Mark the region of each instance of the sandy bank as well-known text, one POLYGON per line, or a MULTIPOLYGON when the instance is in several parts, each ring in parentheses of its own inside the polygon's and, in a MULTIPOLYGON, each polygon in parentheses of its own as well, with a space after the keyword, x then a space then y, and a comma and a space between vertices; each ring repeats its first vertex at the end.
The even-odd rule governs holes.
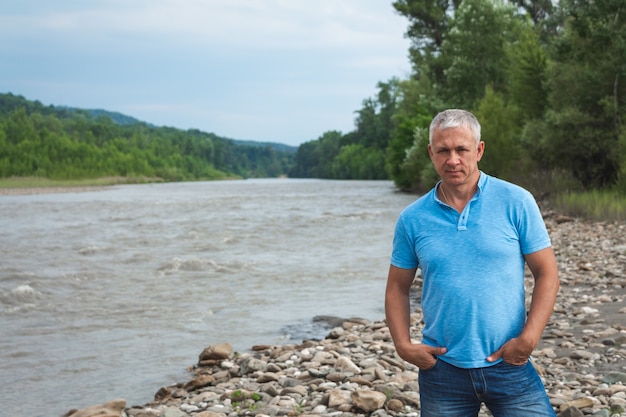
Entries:
POLYGON ((65 186, 61 187, 26 187, 4 188, 0 188, 0 196, 15 195, 35 195, 42 194, 65 193, 74 193, 92 191, 98 191, 110 188, 113 186, 65 186))

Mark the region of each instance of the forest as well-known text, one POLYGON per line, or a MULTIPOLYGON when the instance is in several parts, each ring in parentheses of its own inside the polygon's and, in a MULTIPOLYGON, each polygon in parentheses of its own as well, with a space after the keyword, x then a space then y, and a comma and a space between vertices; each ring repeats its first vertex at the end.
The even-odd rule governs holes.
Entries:
MULTIPOLYGON (((406 33, 411 45, 406 54, 412 69, 405 79, 394 77, 377 83, 374 96, 363 99, 361 108, 355 110, 354 130, 348 132, 328 131, 296 148, 274 144, 243 143, 200 131, 151 126, 124 115, 47 106, 10 94, 0 95, 0 177, 38 176, 61 179, 112 176, 139 176, 171 181, 206 179, 290 176, 294 178, 363 179, 391 179, 400 190, 418 192, 429 189, 437 179, 427 154, 428 127, 433 115, 446 108, 462 108, 472 111, 480 119, 486 152, 479 166, 484 172, 523 185, 537 196, 589 194, 595 199, 608 196, 609 203, 626 199, 626 39, 626 4, 621 0, 397 0, 389 5, 408 22, 406 33)), ((623 213, 626 204, 618 204, 623 213)))
POLYGON ((427 155, 428 127, 433 115, 446 108, 462 108, 472 111, 481 122, 486 149, 480 168, 487 173, 524 185, 540 196, 562 191, 583 192, 604 190, 622 195, 626 194, 626 130, 624 124, 626 107, 626 5, 623 0, 443 0, 396 0, 391 6, 408 21, 406 35, 411 41, 409 56, 412 70, 408 79, 393 78, 377 84, 377 95, 363 101, 356 114, 354 131, 346 133, 330 131, 299 147, 290 176, 297 177, 392 179, 403 190, 423 191, 431 187, 437 178, 427 155))
POLYGON ((135 181, 180 181, 234 178, 277 177, 286 175, 291 166, 296 148, 280 144, 238 141, 195 130, 183 130, 167 127, 155 127, 125 115, 99 110, 86 110, 49 106, 9 93, 0 95, 0 178, 17 177, 40 177, 58 180, 110 177, 125 177, 135 181))

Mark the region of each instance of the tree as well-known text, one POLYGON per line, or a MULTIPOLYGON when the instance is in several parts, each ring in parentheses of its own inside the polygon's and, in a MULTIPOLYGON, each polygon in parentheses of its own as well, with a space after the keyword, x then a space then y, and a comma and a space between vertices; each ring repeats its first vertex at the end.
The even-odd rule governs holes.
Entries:
POLYGON ((295 156, 295 165, 289 172, 290 176, 298 178, 334 178, 333 173, 333 161, 340 152, 341 147, 342 135, 340 131, 328 131, 316 140, 307 142, 300 146, 295 156))
POLYGON ((545 21, 548 17, 552 15, 554 11, 554 5, 552 0, 513 0, 512 2, 516 5, 522 7, 528 14, 532 19, 535 24, 539 24, 540 22, 545 21))
POLYGON ((502 94, 494 92, 492 88, 488 87, 485 96, 480 102, 475 113, 481 124, 481 133, 482 139, 485 143, 485 152, 480 164, 481 169, 490 174, 504 179, 513 180, 519 175, 519 168, 520 150, 516 138, 519 134, 520 128, 516 120, 515 111, 506 105, 502 94))
POLYGON ((438 181, 438 176, 430 160, 428 151, 429 135, 429 128, 416 127, 414 133, 414 139, 413 146, 407 149, 405 157, 401 166, 402 170, 410 180, 404 189, 414 191, 418 191, 422 192, 432 187, 438 181))
POLYGON ((18 144, 24 141, 35 141, 38 136, 34 125, 30 117, 28 116, 24 107, 20 107, 11 112, 5 124, 5 134, 7 141, 12 144, 18 144))
POLYGON ((433 82, 438 83, 443 82, 445 64, 439 63, 438 57, 440 56, 442 45, 449 30, 450 20, 463 0, 397 0, 393 2, 393 7, 410 21, 407 35, 411 42, 409 52, 416 77, 425 74, 432 78, 433 82))
POLYGON ((377 86, 379 90, 376 99, 370 98, 363 101, 363 107, 357 111, 357 117, 355 121, 356 127, 353 138, 356 142, 365 146, 377 149, 385 149, 388 145, 391 132, 393 128, 393 123, 392 119, 395 114, 399 87, 399 81, 396 77, 387 82, 379 82, 377 86))
POLYGON ((369 179, 374 180, 387 178, 384 168, 384 153, 381 149, 368 148, 360 144, 351 144, 342 147, 339 153, 333 162, 333 177, 340 179, 369 179))
POLYGON ((275 150, 269 146, 238 145, 233 141, 195 130, 186 131, 170 128, 155 128, 142 123, 118 125, 102 114, 93 117, 92 112, 79 110, 60 110, 8 94, 0 94, 0 176, 25 176, 34 175, 57 179, 88 178, 102 176, 160 176, 165 180, 186 180, 219 178, 228 175, 245 177, 254 176, 259 177, 284 175, 292 162, 292 152, 275 150))
POLYGON ((508 71, 508 97, 512 105, 516 106, 524 120, 542 118, 547 107, 547 91, 545 87, 547 68, 548 64, 547 53, 540 43, 538 34, 530 24, 523 20, 515 28, 515 37, 518 41, 508 44, 507 50, 509 66, 508 71))
MULTIPOLYGON (((404 190, 412 190, 420 187, 421 179, 421 169, 414 170, 408 168, 413 165, 407 163, 408 154, 415 144, 417 128, 428 129, 431 120, 435 113, 444 107, 433 92, 433 85, 423 76, 418 79, 410 79, 402 81, 398 84, 398 94, 396 111, 393 117, 393 128, 390 141, 386 151, 386 169, 396 186, 404 190)), ((428 157, 426 148, 419 148, 422 153, 421 157, 428 157)), ((425 139, 428 140, 428 134, 425 139)))
POLYGON ((555 166, 570 169, 585 188, 598 188, 610 186, 616 182, 620 171, 619 142, 626 110, 626 63, 623 58, 626 54, 626 15, 622 0, 601 0, 590 2, 583 0, 562 0, 562 7, 567 17, 562 35, 555 41, 548 79, 550 112, 546 116, 545 147, 552 155, 555 166))
POLYGON ((512 41, 514 34, 512 30, 515 24, 513 9, 501 2, 490 0, 464 0, 458 9, 451 23, 451 27, 441 47, 442 56, 447 56, 450 63, 449 67, 445 70, 446 79, 444 85, 443 93, 445 100, 455 107, 471 109, 483 95, 487 85, 491 85, 496 92, 505 88, 506 82, 506 70, 508 66, 508 58, 506 52, 506 45, 512 41))
POLYGON ((542 43, 549 43, 551 39, 556 36, 558 27, 560 23, 556 4, 559 4, 551 0, 508 0, 513 4, 521 8, 532 21, 536 29, 542 43))

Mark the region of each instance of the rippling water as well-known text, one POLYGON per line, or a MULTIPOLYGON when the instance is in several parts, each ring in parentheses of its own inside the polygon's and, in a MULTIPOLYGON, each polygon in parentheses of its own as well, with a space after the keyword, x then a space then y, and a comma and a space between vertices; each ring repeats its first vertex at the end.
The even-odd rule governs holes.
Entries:
POLYGON ((312 325, 312 317, 319 315, 381 319, 383 315, 383 295, 394 223, 400 212, 414 197, 396 192, 391 182, 274 179, 219 182, 202 182, 120 186, 92 192, 0 197, 0 371, 1 401, 0 412, 12 417, 52 416, 121 397, 131 405, 148 403, 161 386, 187 380, 186 367, 194 364, 204 346, 229 341, 238 352, 250 349, 255 344, 280 344, 323 335, 327 332, 312 325))

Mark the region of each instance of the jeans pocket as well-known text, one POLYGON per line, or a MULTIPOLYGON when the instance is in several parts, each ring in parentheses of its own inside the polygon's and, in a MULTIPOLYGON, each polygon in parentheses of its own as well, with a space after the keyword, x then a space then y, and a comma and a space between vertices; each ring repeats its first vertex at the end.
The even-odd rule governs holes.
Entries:
POLYGON ((524 367, 528 365, 528 361, 520 365, 514 364, 507 362, 503 359, 502 362, 503 365, 512 367, 516 368, 520 368, 524 367))
POLYGON ((425 372, 432 371, 437 365, 439 361, 439 359, 435 358, 435 363, 431 366, 427 368, 419 368, 419 370, 425 372))

